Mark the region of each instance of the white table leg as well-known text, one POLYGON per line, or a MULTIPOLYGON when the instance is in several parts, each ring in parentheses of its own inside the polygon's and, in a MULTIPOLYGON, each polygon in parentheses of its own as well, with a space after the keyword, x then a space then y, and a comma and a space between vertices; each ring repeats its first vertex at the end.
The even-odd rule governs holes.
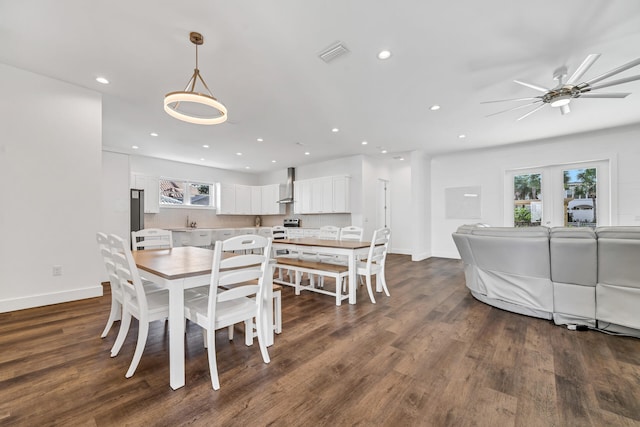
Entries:
POLYGON ((274 268, 271 264, 267 267, 269 271, 265 279, 266 292, 264 293, 266 300, 262 302, 266 310, 263 310, 263 325, 265 325, 263 331, 267 335, 263 337, 266 346, 271 346, 274 342, 274 326, 273 303, 273 280, 272 282, 274 268))
POLYGON ((357 278, 356 257, 354 251, 350 251, 348 255, 349 279, 348 277, 349 293, 349 304, 356 304, 356 295, 357 281, 356 283, 357 278))
POLYGON ((170 383, 171 388, 175 390, 185 385, 185 363, 184 340, 185 329, 184 312, 184 287, 183 283, 172 283, 169 289, 169 335, 170 383))

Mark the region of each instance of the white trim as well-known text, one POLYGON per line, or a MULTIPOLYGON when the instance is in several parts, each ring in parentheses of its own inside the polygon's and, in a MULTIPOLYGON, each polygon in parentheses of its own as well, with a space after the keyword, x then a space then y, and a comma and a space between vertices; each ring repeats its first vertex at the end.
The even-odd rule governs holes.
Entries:
POLYGON ((102 285, 99 285, 91 287, 66 291, 35 295, 10 299, 0 300, 0 312, 8 312, 31 308, 91 298, 103 296, 103 289, 102 285))
POLYGON ((431 254, 427 252, 423 252, 423 253, 416 254, 412 254, 412 261, 421 261, 427 259, 431 257, 431 254))

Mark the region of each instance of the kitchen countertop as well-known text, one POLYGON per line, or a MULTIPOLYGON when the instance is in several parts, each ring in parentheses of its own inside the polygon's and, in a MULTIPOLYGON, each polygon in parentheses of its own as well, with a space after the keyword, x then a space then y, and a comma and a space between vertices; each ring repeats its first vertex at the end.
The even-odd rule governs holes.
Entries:
POLYGON ((196 231, 201 230, 215 230, 238 229, 246 229, 269 228, 273 228, 269 226, 262 226, 260 227, 204 227, 188 228, 184 227, 178 228, 164 228, 164 229, 172 231, 181 232, 196 231))

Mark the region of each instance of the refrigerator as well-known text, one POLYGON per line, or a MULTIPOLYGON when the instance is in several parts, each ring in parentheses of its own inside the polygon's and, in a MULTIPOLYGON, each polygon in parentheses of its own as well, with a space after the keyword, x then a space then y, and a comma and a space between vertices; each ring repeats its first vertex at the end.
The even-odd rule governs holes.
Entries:
POLYGON ((144 229, 144 190, 140 189, 130 189, 130 231, 138 231, 144 229))

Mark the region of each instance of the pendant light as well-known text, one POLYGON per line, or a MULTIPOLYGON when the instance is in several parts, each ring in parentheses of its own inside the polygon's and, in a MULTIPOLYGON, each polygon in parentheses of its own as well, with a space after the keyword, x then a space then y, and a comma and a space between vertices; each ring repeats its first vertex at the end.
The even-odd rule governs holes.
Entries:
POLYGON ((193 74, 184 91, 171 92, 166 94, 164 100, 164 110, 173 117, 183 121, 195 124, 211 125, 223 123, 227 120, 227 108, 215 98, 200 74, 198 67, 198 46, 204 43, 203 37, 200 33, 194 32, 190 32, 190 40, 196 47, 196 65, 193 74), (209 114, 203 115, 198 115, 180 108, 181 103, 189 103, 198 104, 205 107, 209 114), (206 93, 197 92, 195 87, 198 80, 203 84, 206 93))

